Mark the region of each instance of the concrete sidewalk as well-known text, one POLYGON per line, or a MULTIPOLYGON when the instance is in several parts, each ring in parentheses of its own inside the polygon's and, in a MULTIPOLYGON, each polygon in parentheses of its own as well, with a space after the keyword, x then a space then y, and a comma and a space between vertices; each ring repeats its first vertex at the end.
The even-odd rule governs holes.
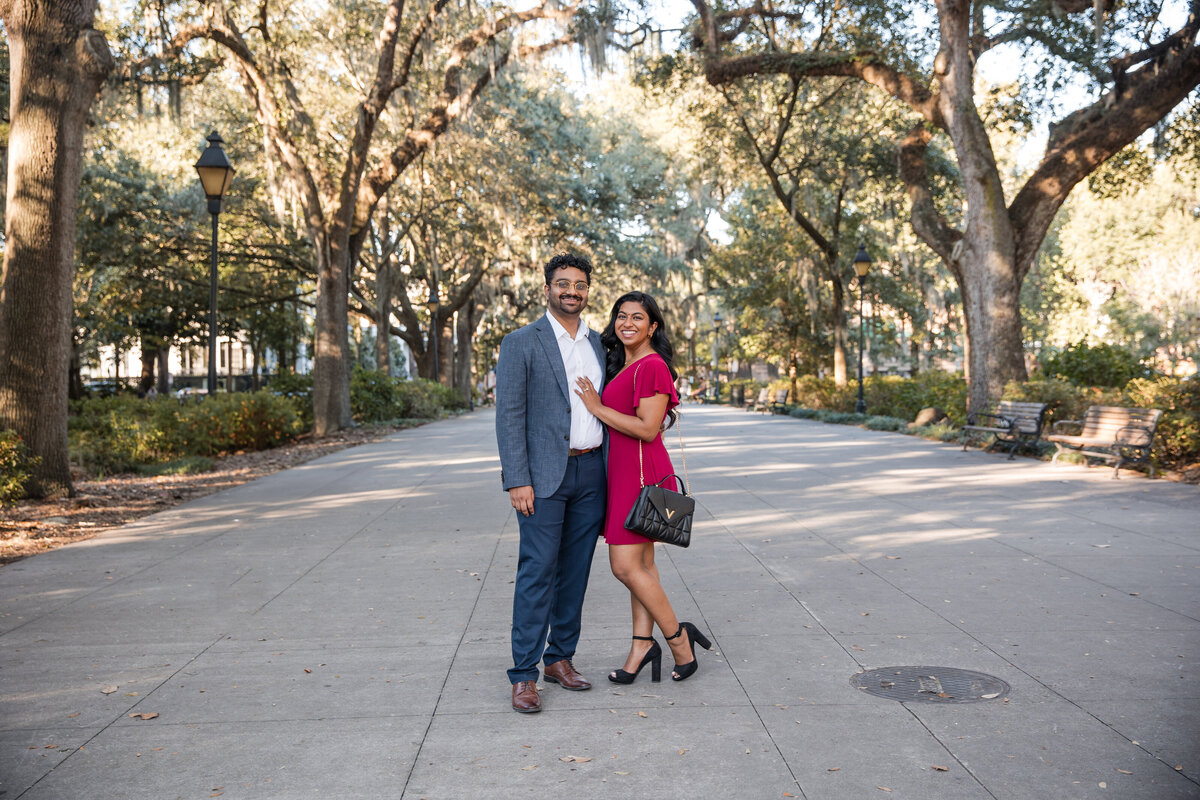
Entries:
POLYGON ((523 716, 509 710, 508 636, 518 528, 500 485, 490 411, 414 429, 149 517, 86 542, 0 568, 0 798, 38 800, 130 798, 637 798, 1147 798, 1200 798, 1200 489, 1164 481, 998 456, 897 435, 712 407, 686 406, 683 424, 691 482, 701 506, 691 549, 658 548, 660 572, 678 615, 712 634, 716 653, 698 651, 701 671, 689 681, 611 685, 603 676, 625 658, 629 632, 627 595, 597 553, 576 666, 596 684, 588 693, 543 686, 543 713, 523 716), (856 673, 892 665, 950 667, 987 673, 1012 686, 1005 696, 973 703, 894 701, 852 687, 856 673))

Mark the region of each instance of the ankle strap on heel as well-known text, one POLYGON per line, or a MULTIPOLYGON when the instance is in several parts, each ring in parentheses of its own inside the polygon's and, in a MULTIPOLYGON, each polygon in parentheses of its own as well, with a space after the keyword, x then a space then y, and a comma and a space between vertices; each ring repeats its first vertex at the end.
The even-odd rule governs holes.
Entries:
POLYGON ((675 634, 664 638, 668 641, 676 639, 680 637, 684 630, 684 625, 680 624, 679 628, 675 634))
POLYGON ((632 635, 632 639, 636 640, 649 641, 654 641, 653 636, 644 636, 632 635))

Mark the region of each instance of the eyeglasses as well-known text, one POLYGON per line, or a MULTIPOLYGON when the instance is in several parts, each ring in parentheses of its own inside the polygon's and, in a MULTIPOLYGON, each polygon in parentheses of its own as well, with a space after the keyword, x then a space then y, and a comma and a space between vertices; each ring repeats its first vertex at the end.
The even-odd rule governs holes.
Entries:
POLYGON ((582 281, 572 282, 564 279, 555 281, 552 285, 560 291, 566 291, 572 288, 579 292, 587 292, 590 288, 588 283, 582 281))

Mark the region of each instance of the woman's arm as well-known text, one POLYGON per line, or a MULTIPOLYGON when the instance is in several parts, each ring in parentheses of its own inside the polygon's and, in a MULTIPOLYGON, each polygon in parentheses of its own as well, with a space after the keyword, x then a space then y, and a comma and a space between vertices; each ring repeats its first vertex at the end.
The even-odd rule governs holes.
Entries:
POLYGON ((622 414, 604 405, 591 381, 585 377, 580 377, 577 382, 576 394, 580 396, 589 411, 607 426, 629 436, 651 443, 659 433, 666 414, 669 400, 668 395, 661 393, 641 399, 636 409, 637 416, 622 414))

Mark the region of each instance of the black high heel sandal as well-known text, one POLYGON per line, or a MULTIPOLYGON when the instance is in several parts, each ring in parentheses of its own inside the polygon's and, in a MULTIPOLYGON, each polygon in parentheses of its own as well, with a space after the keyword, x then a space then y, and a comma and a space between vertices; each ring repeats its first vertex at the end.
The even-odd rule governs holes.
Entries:
POLYGON ((631 637, 636 640, 651 641, 652 645, 643 657, 636 670, 632 674, 620 668, 608 675, 609 681, 620 684, 631 684, 649 662, 652 670, 651 678, 652 682, 661 682, 661 672, 662 649, 653 636, 635 636, 631 637))
POLYGON ((672 677, 673 681, 683 681, 695 673, 698 667, 697 659, 695 657, 695 648, 697 644, 706 649, 711 650, 711 641, 690 622, 682 622, 677 632, 670 637, 666 637, 667 642, 676 639, 686 630, 688 631, 690 648, 693 657, 691 662, 683 664, 676 664, 672 677))

